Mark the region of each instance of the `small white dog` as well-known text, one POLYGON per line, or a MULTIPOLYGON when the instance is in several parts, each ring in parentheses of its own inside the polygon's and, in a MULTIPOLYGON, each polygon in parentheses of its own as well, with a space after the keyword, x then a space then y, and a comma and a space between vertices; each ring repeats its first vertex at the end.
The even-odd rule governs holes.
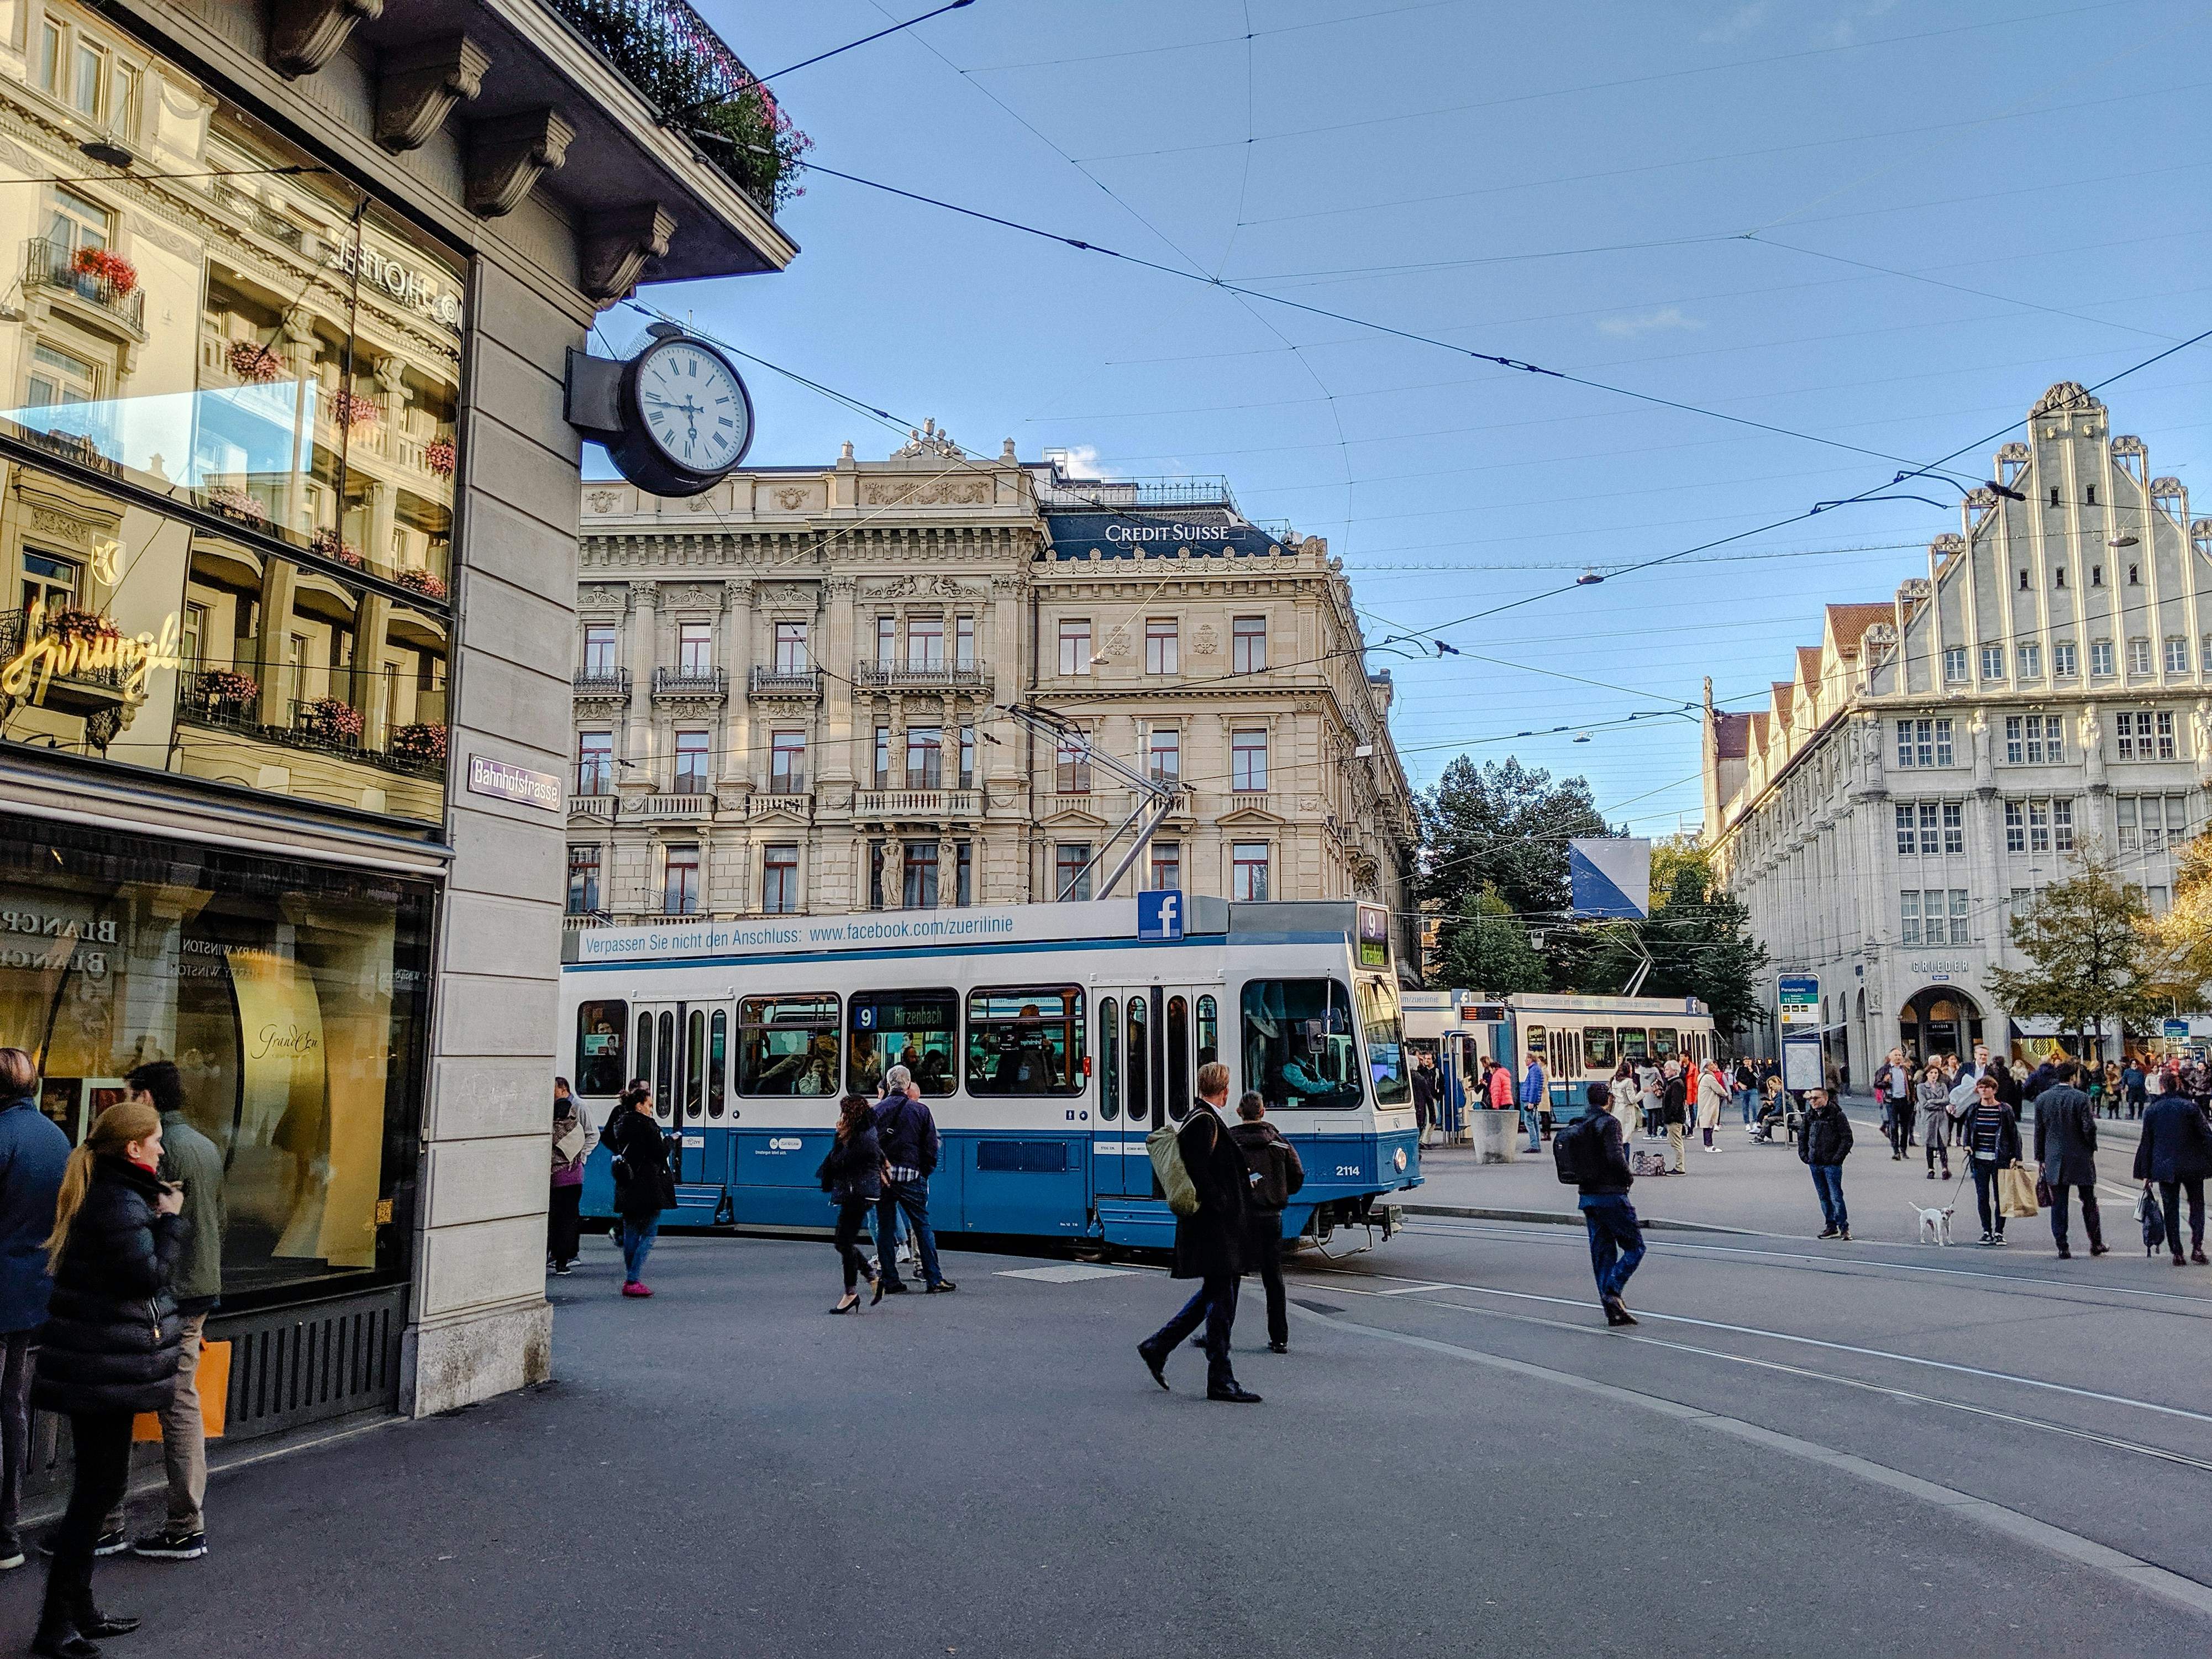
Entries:
POLYGON ((1951 1220, 1954 1206, 1929 1207, 1910 1205, 1919 1219, 1918 1242, 1948 1247, 1952 1243, 1951 1220))

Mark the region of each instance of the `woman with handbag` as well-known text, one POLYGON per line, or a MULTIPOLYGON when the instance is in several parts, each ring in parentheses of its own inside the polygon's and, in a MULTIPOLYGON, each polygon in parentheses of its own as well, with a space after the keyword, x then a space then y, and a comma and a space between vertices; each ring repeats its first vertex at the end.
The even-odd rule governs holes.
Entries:
POLYGON ((548 1218, 548 1259, 552 1273, 567 1276, 580 1253, 580 1206, 585 1163, 591 1146, 589 1128, 580 1103, 574 1098, 568 1079, 556 1078, 553 1109, 550 1178, 548 1218))
POLYGON ((642 1270, 656 1237, 662 1212, 675 1207, 674 1176, 669 1166, 667 1144, 654 1114, 651 1086, 642 1079, 635 1079, 621 1097, 621 1111, 609 1130, 615 1155, 616 1200, 625 1267, 623 1296, 648 1298, 654 1294, 642 1281, 642 1270))
POLYGON ((31 1651, 49 1659, 97 1659, 96 1638, 128 1634, 140 1621, 103 1613, 92 1599, 94 1552, 106 1516, 125 1496, 134 1415, 164 1409, 176 1389, 182 1327, 169 1283, 190 1230, 179 1219, 184 1194, 158 1177, 162 1133, 161 1114, 151 1103, 127 1101, 105 1109, 66 1164, 46 1249, 53 1289, 46 1323, 39 1329, 32 1405, 70 1418, 74 1472, 67 1510, 53 1536, 43 1607, 31 1651))
POLYGON ((1981 1245, 2003 1245, 2006 1218, 1998 1193, 2000 1171, 2020 1163, 2021 1143, 2016 1116, 1998 1099, 1996 1080, 1986 1074, 1977 1081, 1975 1102, 1966 1109, 1959 1125, 1959 1139, 1966 1156, 1976 1188, 1978 1212, 1982 1228, 1981 1245))
POLYGON ((839 1206, 834 1240, 843 1270, 843 1295, 830 1312, 841 1315, 852 1312, 861 1304, 856 1285, 865 1276, 874 1291, 872 1304, 883 1299, 882 1279, 871 1267, 858 1243, 883 1193, 884 1161, 874 1125, 874 1109, 864 1096, 849 1093, 842 1098, 840 1116, 831 1146, 816 1173, 822 1188, 839 1206))
POLYGON ((1949 1181, 1948 1155, 1951 1122, 1948 1103, 1949 1091, 1939 1066, 1930 1062, 1917 1089, 1917 1108, 1927 1166, 1926 1179, 1937 1180, 1937 1166, 1940 1158, 1942 1181, 1949 1181))

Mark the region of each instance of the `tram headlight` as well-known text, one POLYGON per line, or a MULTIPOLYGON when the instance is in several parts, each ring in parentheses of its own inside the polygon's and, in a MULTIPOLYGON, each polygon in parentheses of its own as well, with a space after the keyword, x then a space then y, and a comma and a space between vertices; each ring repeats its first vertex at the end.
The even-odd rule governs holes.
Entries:
POLYGON ((1396 1172, 1402 1173, 1407 1169, 1408 1159, 1406 1149, 1401 1146, 1395 1150, 1392 1160, 1394 1169, 1396 1172))

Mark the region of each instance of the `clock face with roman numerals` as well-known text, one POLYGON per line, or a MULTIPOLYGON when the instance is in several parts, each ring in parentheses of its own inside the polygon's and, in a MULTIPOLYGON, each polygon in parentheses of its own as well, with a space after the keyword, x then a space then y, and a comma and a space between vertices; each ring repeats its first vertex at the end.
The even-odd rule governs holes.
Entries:
POLYGON ((652 444, 674 465, 693 474, 718 475, 736 465, 750 445, 752 416, 748 396, 738 375, 719 355, 690 339, 670 339, 653 346, 638 361, 635 394, 645 431, 652 444))

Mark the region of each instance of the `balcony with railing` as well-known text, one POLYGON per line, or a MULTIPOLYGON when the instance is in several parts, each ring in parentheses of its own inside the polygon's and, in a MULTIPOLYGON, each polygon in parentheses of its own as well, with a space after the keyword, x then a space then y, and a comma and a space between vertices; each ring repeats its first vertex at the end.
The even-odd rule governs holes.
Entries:
POLYGON ((866 790, 855 793, 853 811, 857 817, 938 820, 978 817, 982 812, 981 792, 975 789, 923 789, 866 790))
POLYGON ((822 696, 821 672, 813 668, 785 671, 756 665, 749 671, 748 694, 750 697, 766 699, 796 699, 818 701, 822 696))
POLYGON ((106 320, 126 329, 134 338, 143 341, 144 293, 128 262, 101 249, 76 249, 64 243, 36 238, 27 244, 23 277, 25 287, 65 294, 106 320))
POLYGON ((651 696, 657 702, 720 702, 727 699, 727 672, 720 668, 675 668, 656 667, 653 672, 651 696))
POLYGON ((189 660, 179 676, 176 717, 179 723, 282 748, 311 751, 387 772, 416 777, 442 779, 447 767, 447 696, 443 687, 421 687, 394 673, 282 665, 271 671, 276 696, 269 697, 249 663, 244 669, 189 660))
POLYGON ((990 684, 989 669, 981 662, 957 664, 933 663, 915 664, 863 659, 857 664, 854 677, 856 686, 868 690, 937 691, 988 690, 990 684))
POLYGON ((579 703, 602 702, 627 704, 630 696, 631 674, 629 669, 620 667, 589 667, 575 670, 573 678, 574 699, 579 703))

